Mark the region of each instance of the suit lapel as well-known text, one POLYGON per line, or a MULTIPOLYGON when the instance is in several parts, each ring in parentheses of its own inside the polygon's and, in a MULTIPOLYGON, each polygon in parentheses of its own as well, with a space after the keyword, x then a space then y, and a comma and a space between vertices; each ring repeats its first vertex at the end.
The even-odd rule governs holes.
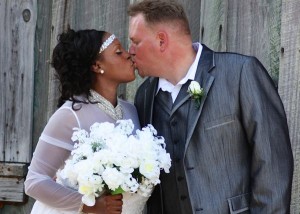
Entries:
POLYGON ((149 78, 150 84, 146 91, 145 89, 144 100, 144 105, 145 113, 144 111, 145 117, 145 124, 152 124, 153 118, 153 110, 154 100, 156 92, 158 82, 158 78, 151 77, 150 80, 149 78))
POLYGON ((197 69, 196 75, 195 77, 195 81, 199 82, 200 84, 204 89, 205 94, 204 95, 201 99, 200 107, 196 109, 196 104, 194 100, 191 99, 189 100, 191 103, 189 108, 187 136, 185 147, 185 153, 187 148, 195 128, 200 116, 202 112, 203 107, 207 98, 212 85, 214 81, 214 76, 211 75, 210 72, 215 66, 214 61, 214 53, 205 46, 203 46, 203 48, 197 69))

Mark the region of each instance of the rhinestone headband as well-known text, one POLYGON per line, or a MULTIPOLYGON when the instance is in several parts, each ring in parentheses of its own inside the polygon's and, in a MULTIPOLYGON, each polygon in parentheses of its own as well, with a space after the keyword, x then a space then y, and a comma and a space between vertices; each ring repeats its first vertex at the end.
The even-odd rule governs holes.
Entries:
POLYGON ((103 52, 114 40, 116 38, 114 34, 111 35, 111 36, 104 41, 100 49, 99 54, 103 52))

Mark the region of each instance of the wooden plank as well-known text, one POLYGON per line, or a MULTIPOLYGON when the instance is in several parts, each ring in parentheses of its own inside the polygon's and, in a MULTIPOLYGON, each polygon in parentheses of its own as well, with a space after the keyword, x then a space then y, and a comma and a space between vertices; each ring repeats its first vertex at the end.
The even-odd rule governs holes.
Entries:
POLYGON ((179 3, 183 6, 186 13, 187 17, 188 18, 192 36, 193 41, 195 42, 199 42, 200 40, 200 36, 199 34, 200 30, 199 25, 200 27, 200 15, 201 1, 199 0, 194 1, 184 0, 178 0, 179 3))
POLYGON ((36 25, 35 34, 35 39, 34 56, 35 60, 34 73, 34 94, 33 117, 33 127, 32 148, 35 148, 36 144, 45 125, 48 119, 47 111, 48 105, 48 97, 49 79, 50 57, 51 59, 50 48, 51 35, 52 13, 52 0, 48 0, 46 1, 38 1, 37 8, 37 15, 38 17, 36 25))
MULTIPOLYGON (((50 57, 51 57, 53 49, 57 43, 57 35, 67 29, 67 24, 69 23, 64 22, 65 18, 65 12, 69 10, 67 10, 68 5, 68 1, 64 0, 53 0, 52 3, 52 13, 51 26, 50 48, 50 57)), ((57 103, 59 96, 58 86, 58 82, 56 78, 55 77, 55 73, 54 69, 50 67, 49 69, 48 84, 48 90, 46 94, 48 94, 47 109, 45 109, 45 113, 47 118, 51 118, 50 117, 57 108, 57 103)))
POLYGON ((280 56, 279 88, 279 92, 283 101, 287 116, 289 126, 289 130, 292 146, 294 158, 294 173, 292 193, 291 213, 300 213, 300 131, 299 133, 300 127, 300 25, 299 27, 300 19, 300 15, 299 11, 300 5, 300 1, 296 0, 282 0, 281 39, 281 48, 282 52, 280 56))
POLYGON ((243 54, 256 56, 263 64, 271 75, 275 82, 278 81, 280 42, 280 36, 281 0, 272 0, 274 1, 261 0, 245 1, 233 0, 228 2, 228 16, 227 21, 229 23, 227 30, 227 51, 239 52, 243 54))
POLYGON ((199 34, 201 42, 208 46, 210 48, 216 51, 227 51, 227 27, 227 21, 228 0, 213 0, 211 1, 201 1, 200 24, 199 34))
POLYGON ((0 201, 19 202, 24 202, 25 197, 24 190, 24 178, 14 178, 0 177, 0 201))
POLYGON ((0 32, 0 51, 1 55, 0 60, 0 77, 0 94, 1 100, 0 104, 1 114, 0 118, 1 122, 1 137, 0 146, 1 150, 0 161, 13 162, 29 162, 31 154, 31 146, 33 91, 34 57, 34 43, 36 19, 36 0, 27 0, 21 1, 15 0, 9 1, 1 1, 0 8, 0 18, 3 28, 0 32))
POLYGON ((27 173, 28 169, 28 165, 27 164, 15 163, 0 163, 0 176, 3 177, 25 177, 27 173))

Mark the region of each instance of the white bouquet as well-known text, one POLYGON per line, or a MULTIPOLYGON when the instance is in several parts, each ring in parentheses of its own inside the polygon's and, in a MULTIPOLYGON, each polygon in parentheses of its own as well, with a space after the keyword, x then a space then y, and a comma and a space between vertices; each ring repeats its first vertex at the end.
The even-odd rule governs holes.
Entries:
POLYGON ((115 194, 126 192, 136 193, 146 197, 149 197, 155 185, 160 183, 159 176, 162 169, 168 174, 171 163, 170 155, 166 152, 164 138, 157 136, 157 132, 152 125, 148 125, 141 130, 137 130, 135 135, 133 135, 134 123, 130 120, 120 120, 115 124, 107 122, 101 123, 94 123, 90 128, 90 133, 83 129, 75 128, 72 137, 72 141, 76 142, 70 158, 66 162, 65 167, 59 172, 61 179, 67 180, 69 186, 77 190, 83 195, 82 202, 88 206, 93 206, 95 203, 95 198, 98 197, 105 191, 115 194))

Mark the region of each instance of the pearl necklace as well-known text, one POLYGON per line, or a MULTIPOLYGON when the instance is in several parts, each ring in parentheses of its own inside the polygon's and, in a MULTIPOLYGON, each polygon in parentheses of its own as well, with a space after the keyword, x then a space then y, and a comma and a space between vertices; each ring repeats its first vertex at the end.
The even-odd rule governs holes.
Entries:
POLYGON ((90 88, 91 100, 92 102, 96 102, 97 106, 107 114, 115 120, 119 120, 123 118, 123 113, 121 105, 119 104, 114 108, 112 104, 102 96, 95 91, 91 89, 90 88))

